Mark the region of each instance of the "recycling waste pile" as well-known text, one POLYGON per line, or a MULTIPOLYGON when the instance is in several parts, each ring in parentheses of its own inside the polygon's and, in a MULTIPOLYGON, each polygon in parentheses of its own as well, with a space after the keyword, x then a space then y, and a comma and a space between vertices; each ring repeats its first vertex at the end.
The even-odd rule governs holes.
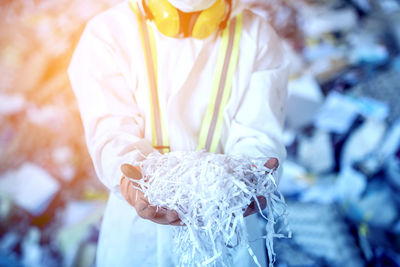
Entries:
MULTIPOLYGON (((266 0, 264 4, 251 0, 244 0, 254 6, 254 10, 269 21, 284 41, 291 64, 284 138, 288 153, 287 159, 281 166, 283 171, 279 186, 287 202, 288 223, 293 238, 274 239, 275 266, 400 266, 400 29, 400 0, 266 0)), ((66 1, 7 1, 0 2, 0 78, 0 266, 94 266, 100 224, 108 194, 105 188, 97 179, 87 152, 78 109, 66 73, 71 56, 87 21, 96 14, 120 2, 116 0, 66 1)), ((260 216, 259 224, 265 226, 266 220, 260 216)), ((264 210, 264 216, 268 217, 268 211, 264 210)))
MULTIPOLYGON (((181 221, 186 227, 175 227, 173 237, 176 246, 175 257, 180 266, 232 266, 234 254, 244 248, 253 259, 255 264, 260 267, 262 260, 258 259, 250 245, 251 239, 244 221, 244 212, 253 200, 265 224, 264 229, 269 261, 274 263, 275 257, 273 239, 277 237, 290 236, 290 232, 285 229, 275 231, 275 224, 279 223, 285 215, 285 204, 283 196, 277 190, 276 172, 264 166, 267 159, 232 155, 228 155, 212 153, 201 151, 174 151, 163 155, 157 151, 150 154, 143 160, 134 163, 135 167, 140 169, 142 174, 131 179, 135 188, 143 192, 150 204, 158 207, 176 211, 181 221), (262 208, 256 196, 264 196, 268 215, 263 215, 262 208)), ((131 165, 125 163, 126 167, 135 168, 131 165)))

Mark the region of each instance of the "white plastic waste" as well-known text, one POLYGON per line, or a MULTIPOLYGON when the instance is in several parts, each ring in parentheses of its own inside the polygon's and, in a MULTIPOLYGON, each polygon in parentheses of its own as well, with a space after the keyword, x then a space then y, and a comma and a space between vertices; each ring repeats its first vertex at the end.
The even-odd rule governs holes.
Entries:
POLYGON ((307 138, 301 138, 299 142, 298 150, 298 154, 299 160, 302 165, 306 167, 312 172, 318 174, 325 173, 331 170, 335 164, 334 153, 333 149, 330 135, 326 132, 317 129, 311 137, 307 138))
POLYGON ((266 244, 271 264, 274 262, 273 237, 284 237, 284 233, 275 232, 274 226, 279 216, 283 216, 285 204, 283 197, 278 191, 274 176, 274 172, 265 167, 265 159, 251 159, 242 157, 208 153, 203 151, 193 152, 173 152, 163 155, 156 153, 149 154, 144 161, 133 163, 141 168, 143 177, 140 181, 132 179, 148 199, 149 203, 160 208, 175 210, 186 227, 177 227, 174 238, 180 259, 180 266, 231 266, 232 253, 239 247, 245 246, 258 266, 258 261, 248 243, 246 228, 244 223, 243 212, 251 202, 261 195, 266 197, 267 209, 267 218, 262 213, 258 201, 256 201, 260 214, 267 220, 266 227, 266 244))
POLYGON ((42 168, 32 163, 26 162, 18 170, 11 170, 5 173, 0 176, 0 191, 7 193, 13 200, 17 204, 35 216, 42 214, 48 206, 60 188, 58 181, 56 180, 42 168))

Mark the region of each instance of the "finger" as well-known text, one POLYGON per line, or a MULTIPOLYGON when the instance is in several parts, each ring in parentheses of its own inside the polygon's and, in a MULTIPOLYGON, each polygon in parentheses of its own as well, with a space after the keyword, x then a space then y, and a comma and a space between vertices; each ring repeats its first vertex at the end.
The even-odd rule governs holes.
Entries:
POLYGON ((270 158, 264 165, 266 167, 271 170, 275 170, 277 167, 278 169, 279 163, 278 159, 274 158, 270 158))
POLYGON ((156 213, 153 219, 151 220, 153 221, 160 224, 169 224, 167 223, 171 222, 167 217, 168 210, 162 208, 158 208, 157 210, 156 208, 156 213))
POLYGON ((166 225, 170 224, 175 225, 181 225, 179 217, 176 211, 166 210, 168 209, 162 209, 151 206, 147 200, 144 196, 143 192, 137 190, 137 199, 134 206, 135 206, 137 213, 141 218, 153 221, 153 222, 166 225))
MULTIPOLYGON (((259 211, 259 208, 256 202, 256 201, 253 200, 249 206, 248 206, 243 215, 245 217, 246 217, 255 213, 259 211)), ((257 199, 261 210, 264 210, 266 207, 266 198, 263 196, 257 196, 257 199)))
POLYGON ((155 223, 163 225, 167 225, 182 226, 184 225, 179 218, 176 220, 171 222, 166 219, 165 217, 160 217, 162 218, 155 217, 157 218, 150 218, 149 220, 153 221, 155 223))
POLYGON ((135 207, 138 215, 142 218, 151 220, 155 218, 156 212, 156 208, 151 206, 150 205, 146 200, 142 198, 138 198, 138 199, 135 204, 135 207))
POLYGON ((156 213, 155 217, 151 220, 153 221, 160 224, 173 225, 180 225, 180 220, 178 215, 176 211, 169 210, 161 208, 162 209, 159 208, 156 213))
POLYGON ((135 205, 136 197, 135 199, 136 192, 137 190, 132 187, 131 182, 127 178, 123 176, 121 179, 120 184, 121 193, 124 198, 130 205, 135 206, 135 205))
POLYGON ((246 209, 243 215, 245 217, 246 217, 255 213, 256 212, 255 207, 255 203, 253 200, 248 207, 246 209))
MULTIPOLYGON (((257 199, 259 203, 261 210, 264 210, 266 207, 266 198, 263 196, 257 196, 257 199)), ((257 208, 258 210, 258 207, 257 208)))
POLYGON ((120 185, 121 193, 124 197, 127 196, 128 196, 129 192, 129 181, 130 180, 126 179, 123 175, 120 181, 120 185))
POLYGON ((124 176, 129 178, 139 180, 142 178, 142 174, 140 169, 137 167, 130 164, 124 163, 126 164, 122 164, 120 168, 121 168, 121 172, 122 172, 124 176))
POLYGON ((185 226, 185 224, 179 219, 175 221, 170 223, 169 225, 178 226, 185 226))
MULTIPOLYGON (((130 196, 128 202, 133 203, 139 216, 157 223, 161 224, 182 225, 180 220, 176 211, 172 211, 164 209, 158 209, 155 207, 150 206, 142 191, 136 190, 136 199, 132 199, 132 193, 126 195, 130 196)), ((122 173, 127 177, 138 180, 141 179, 142 175, 139 169, 135 166, 128 164, 122 164, 121 169, 122 173)), ((121 180, 121 184, 128 190, 129 186, 129 181, 130 180, 126 179, 121 180)))
POLYGON ((165 218, 168 222, 169 223, 176 221, 179 219, 178 213, 176 211, 172 210, 164 210, 164 214, 162 214, 166 217, 165 218))

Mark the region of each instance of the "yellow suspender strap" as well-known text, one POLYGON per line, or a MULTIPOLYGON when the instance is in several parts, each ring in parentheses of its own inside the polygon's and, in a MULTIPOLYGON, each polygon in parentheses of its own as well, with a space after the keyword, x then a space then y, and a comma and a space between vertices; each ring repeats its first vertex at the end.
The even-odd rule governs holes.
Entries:
POLYGON ((152 145, 162 153, 166 153, 170 151, 169 140, 163 118, 162 118, 159 100, 157 80, 157 54, 153 32, 149 25, 146 21, 143 15, 140 11, 135 0, 131 0, 129 3, 131 8, 136 15, 137 21, 139 28, 140 36, 145 59, 148 79, 149 92, 151 105, 150 108, 152 124, 152 145))
POLYGON ((203 120, 200 133, 198 149, 204 149, 210 152, 215 152, 221 137, 224 111, 230 97, 232 82, 238 61, 239 49, 239 44, 242 27, 242 15, 240 14, 229 22, 228 26, 222 33, 222 38, 215 71, 210 101, 206 114, 203 120))
MULTIPOLYGON (((221 41, 212 87, 212 91, 209 105, 201 126, 198 149, 204 149, 210 152, 215 152, 221 136, 223 120, 223 114, 230 96, 232 82, 238 61, 239 49, 239 44, 242 28, 242 16, 241 14, 230 21, 227 27, 222 33, 221 41)), ((161 115, 158 95, 157 78, 157 56, 153 32, 140 11, 135 0, 130 0, 130 6, 136 15, 139 27, 140 35, 145 58, 150 93, 152 125, 152 140, 153 146, 161 152, 166 153, 170 151, 169 140, 163 118, 161 115)))

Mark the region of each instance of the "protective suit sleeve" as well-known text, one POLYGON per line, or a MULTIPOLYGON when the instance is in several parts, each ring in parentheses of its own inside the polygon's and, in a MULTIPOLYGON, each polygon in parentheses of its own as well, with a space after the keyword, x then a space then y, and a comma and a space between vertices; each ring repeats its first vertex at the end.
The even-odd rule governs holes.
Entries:
POLYGON ((101 182, 113 192, 120 193, 120 180, 122 175, 120 169, 121 163, 129 163, 138 158, 140 154, 135 143, 145 142, 143 138, 144 126, 144 118, 135 101, 133 93, 135 88, 129 88, 126 76, 120 71, 122 63, 118 62, 116 53, 112 41, 112 34, 107 30, 107 26, 96 23, 96 18, 88 23, 72 58, 68 71, 70 81, 78 103, 84 128, 87 145, 96 172, 101 182))
POLYGON ((259 20, 258 31, 252 33, 254 39, 257 47, 257 56, 252 74, 251 74, 247 88, 243 92, 230 128, 225 149, 225 153, 245 155, 252 157, 276 157, 280 163, 285 159, 286 153, 282 138, 282 131, 284 120, 286 100, 287 96, 288 62, 285 56, 283 45, 274 30, 265 22, 259 20))

